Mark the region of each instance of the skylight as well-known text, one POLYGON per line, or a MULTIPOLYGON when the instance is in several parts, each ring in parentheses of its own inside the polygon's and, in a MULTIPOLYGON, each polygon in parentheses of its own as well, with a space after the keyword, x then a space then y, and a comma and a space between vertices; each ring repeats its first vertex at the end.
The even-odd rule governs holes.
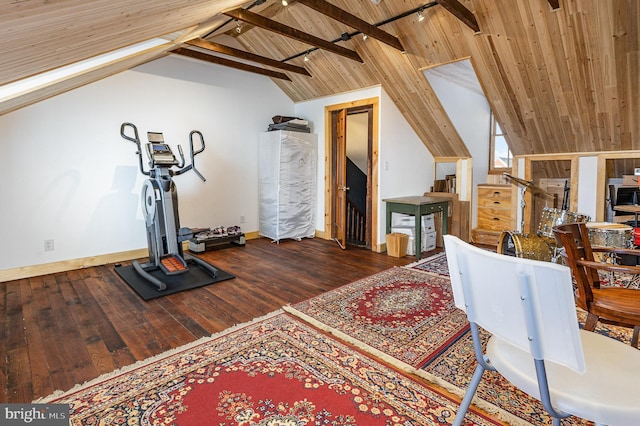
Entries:
POLYGON ((166 39, 155 38, 140 43, 123 48, 101 55, 52 70, 11 83, 0 86, 0 102, 19 96, 80 74, 114 61, 120 60, 147 50, 169 43, 166 39))

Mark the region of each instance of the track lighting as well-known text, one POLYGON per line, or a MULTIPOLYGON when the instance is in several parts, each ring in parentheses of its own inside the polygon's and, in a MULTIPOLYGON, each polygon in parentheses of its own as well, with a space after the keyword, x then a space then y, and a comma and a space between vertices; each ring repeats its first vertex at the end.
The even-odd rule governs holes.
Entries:
POLYGON ((422 9, 417 12, 418 20, 418 22, 420 22, 424 20, 423 12, 422 9))
POLYGON ((304 62, 308 62, 309 60, 308 52, 306 52, 304 56, 304 62))
POLYGON ((282 5, 284 6, 288 6, 288 1, 286 0, 282 0, 282 5))
POLYGON ((236 31, 237 33, 241 33, 242 29, 242 22, 238 20, 235 21, 236 25, 236 31))
POLYGON ((362 40, 365 41, 366 41, 368 37, 366 33, 365 35, 363 32, 362 36, 362 40))

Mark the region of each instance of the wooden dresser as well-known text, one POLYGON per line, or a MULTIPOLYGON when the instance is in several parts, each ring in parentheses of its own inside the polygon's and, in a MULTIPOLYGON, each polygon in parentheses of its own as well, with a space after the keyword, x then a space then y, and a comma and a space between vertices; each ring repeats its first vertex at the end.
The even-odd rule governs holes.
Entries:
POLYGON ((476 243, 492 245, 497 245, 500 237, 503 231, 512 229, 511 222, 511 195, 512 189, 511 185, 479 184, 477 190, 477 228, 472 230, 472 240, 476 243))

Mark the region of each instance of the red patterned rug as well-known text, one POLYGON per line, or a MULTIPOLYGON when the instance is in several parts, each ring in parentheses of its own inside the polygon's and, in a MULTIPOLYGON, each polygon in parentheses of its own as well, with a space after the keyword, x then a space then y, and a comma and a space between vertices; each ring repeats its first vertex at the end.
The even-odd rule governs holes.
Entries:
MULTIPOLYGON (((101 378, 63 394, 54 395, 37 402, 70 403, 72 425, 118 424, 155 425, 233 425, 242 426, 265 425, 449 425, 458 406, 450 398, 364 355, 350 347, 283 313, 276 313, 268 317, 139 364, 106 378, 101 378)), ((474 411, 467 418, 468 424, 493 425, 498 424, 474 411)))
POLYGON ((420 367, 434 357, 468 330, 466 315, 454 306, 449 278, 400 267, 396 267, 344 286, 284 309, 325 330, 384 359, 391 357, 393 361, 406 364, 408 369, 420 367))
MULTIPOLYGON (((394 268, 345 286, 285 309, 398 367, 414 373, 460 396, 464 395, 477 364, 465 314, 448 304, 452 298, 445 255, 442 253, 401 268, 394 268)), ((551 424, 551 419, 538 401, 521 392, 498 374, 486 372, 473 403, 489 412, 495 413, 502 419, 513 425, 529 425, 551 424)), ((597 331, 628 343, 632 335, 629 329, 598 325, 597 331)), ((562 423, 581 425, 589 423, 572 417, 562 423)), ((579 319, 583 320, 583 314, 579 312, 579 319)))

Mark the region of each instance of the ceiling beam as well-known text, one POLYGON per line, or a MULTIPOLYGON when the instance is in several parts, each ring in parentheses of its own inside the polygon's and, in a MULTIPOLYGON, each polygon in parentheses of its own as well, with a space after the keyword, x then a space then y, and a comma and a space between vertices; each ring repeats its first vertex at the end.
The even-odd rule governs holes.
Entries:
POLYGON ((297 0, 297 2, 315 10, 320 13, 349 26, 367 35, 401 51, 405 51, 399 39, 392 35, 336 6, 333 5, 324 0, 297 0))
POLYGON ((552 9, 558 9, 560 7, 559 0, 548 0, 549 3, 552 9))
POLYGON ((247 60, 280 69, 293 72, 307 76, 312 76, 304 67, 300 67, 248 52, 198 38, 187 41, 186 44, 202 48, 211 51, 242 59, 247 60))
POLYGON ((480 32, 480 29, 476 19, 472 12, 465 7, 457 0, 436 0, 438 4, 439 4, 448 11, 469 27, 475 32, 480 32))
POLYGON ((228 11, 223 14, 259 27, 297 40, 345 57, 362 63, 364 62, 358 54, 354 51, 335 44, 320 38, 285 25, 241 8, 228 11))
POLYGON ((263 75, 284 80, 291 81, 291 80, 286 74, 262 68, 247 64, 234 61, 224 58, 185 48, 178 48, 170 52, 204 61, 221 65, 245 71, 263 75))

